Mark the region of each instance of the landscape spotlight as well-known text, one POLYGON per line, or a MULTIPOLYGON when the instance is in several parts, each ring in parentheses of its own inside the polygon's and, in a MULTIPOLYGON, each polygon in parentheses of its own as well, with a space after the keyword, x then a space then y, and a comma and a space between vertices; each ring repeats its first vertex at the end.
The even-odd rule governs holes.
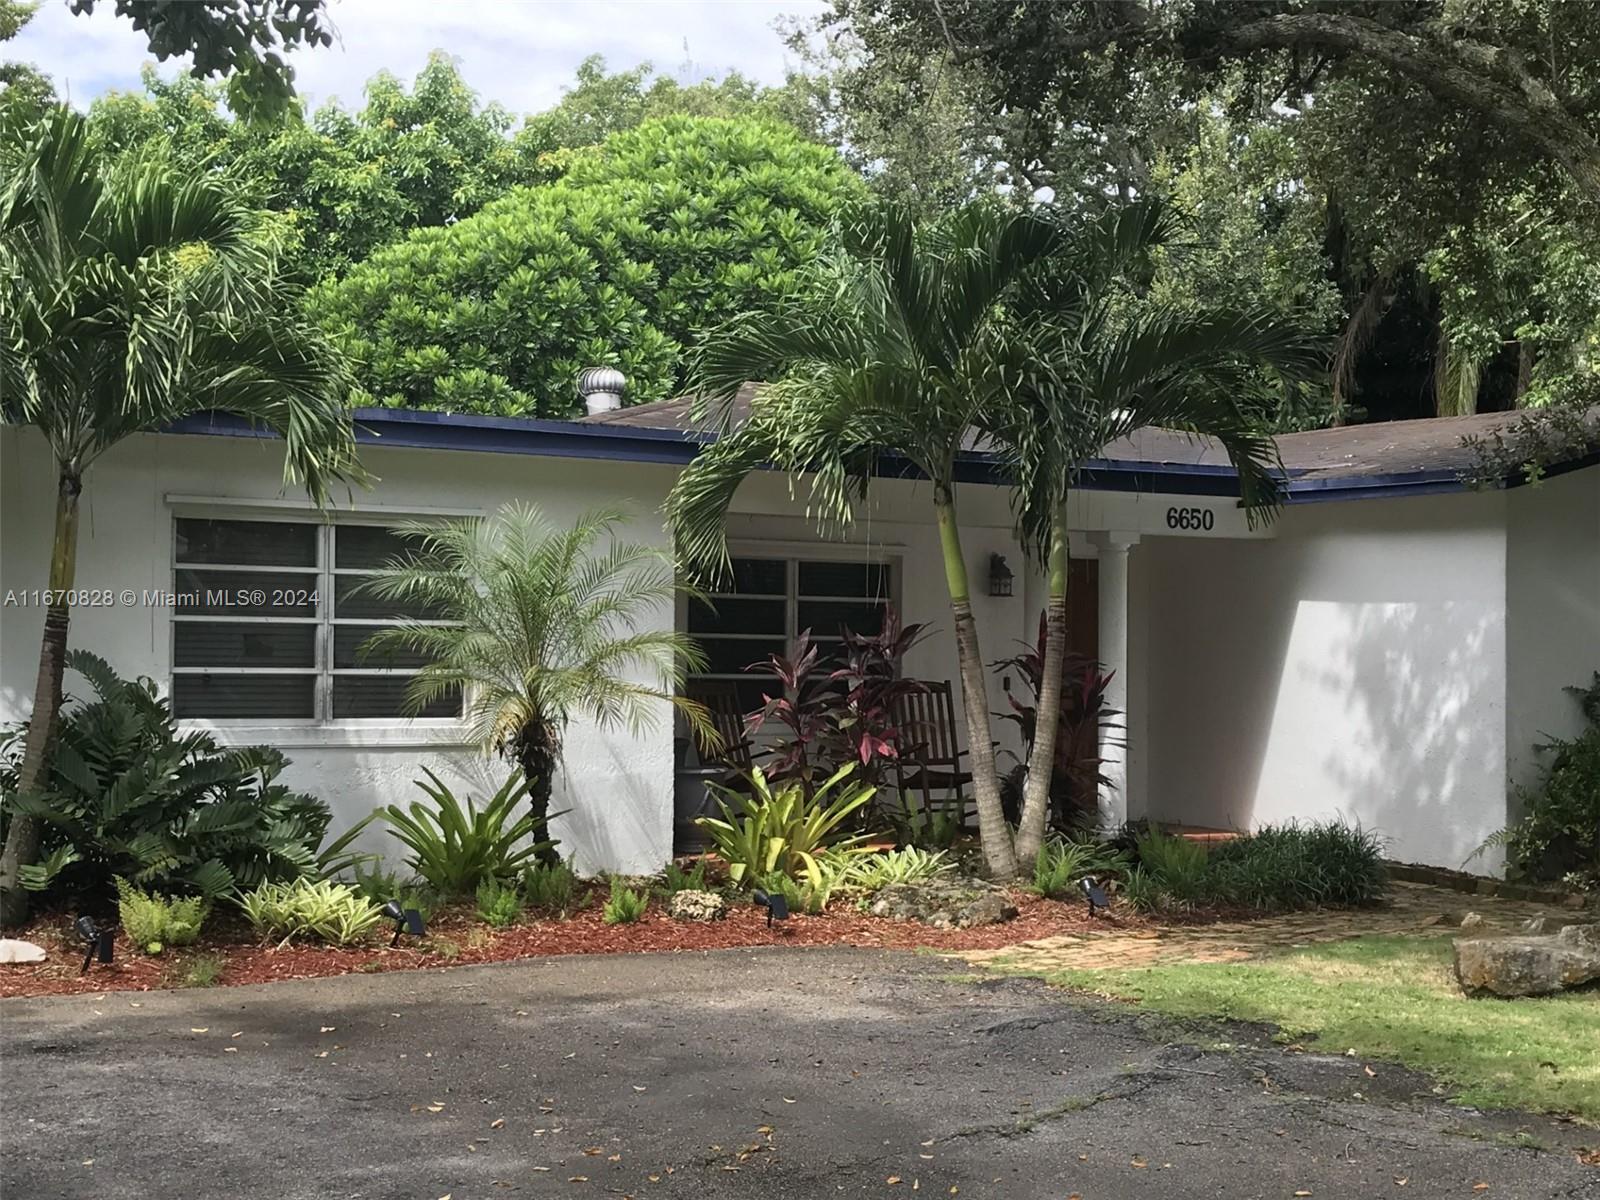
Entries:
POLYGON ((1085 877, 1080 882, 1080 888, 1089 903, 1089 914, 1091 918, 1095 916, 1098 910, 1108 909, 1110 905, 1109 897, 1103 887, 1092 877, 1085 877))
POLYGON ((760 889, 755 889, 752 896, 753 902, 757 907, 764 907, 767 911, 767 924, 770 929, 774 920, 787 920, 790 914, 786 897, 780 894, 772 894, 760 889))
POLYGON ((391 943, 391 948, 396 947, 403 931, 420 938, 426 930, 420 911, 414 908, 403 908, 399 901, 391 899, 384 904, 381 911, 384 917, 396 922, 395 930, 391 943))
POLYGON ((112 962, 112 943, 115 930, 111 928, 101 929, 90 915, 82 915, 75 922, 75 929, 78 936, 85 944, 85 955, 79 975, 86 973, 91 963, 97 956, 99 962, 105 964, 112 962))

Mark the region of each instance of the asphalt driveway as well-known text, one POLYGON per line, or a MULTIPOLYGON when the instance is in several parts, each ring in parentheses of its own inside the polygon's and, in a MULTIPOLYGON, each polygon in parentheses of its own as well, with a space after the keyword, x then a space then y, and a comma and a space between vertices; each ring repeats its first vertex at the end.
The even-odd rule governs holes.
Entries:
POLYGON ((1443 1104, 1427 1081, 1383 1064, 1287 1052, 1246 1029, 1179 1028, 1108 1005, 1075 1004, 1034 981, 953 978, 960 965, 925 956, 838 950, 762 950, 557 959, 438 972, 357 976, 251 988, 0 1002, 3 1108, 0 1192, 9 1200, 241 1200, 477 1200, 514 1196, 702 1198, 929 1197, 1114 1200, 1129 1198, 1453 1197, 1600 1198, 1600 1169, 1577 1165, 1570 1147, 1600 1135, 1547 1119, 1466 1111, 1443 1104))

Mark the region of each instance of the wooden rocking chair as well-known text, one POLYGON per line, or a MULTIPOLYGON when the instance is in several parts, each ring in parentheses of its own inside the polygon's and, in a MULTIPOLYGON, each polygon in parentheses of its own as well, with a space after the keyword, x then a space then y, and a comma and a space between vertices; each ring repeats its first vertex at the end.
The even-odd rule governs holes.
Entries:
POLYGON ((922 689, 899 697, 894 701, 893 716, 898 733, 900 750, 895 762, 896 782, 901 793, 921 792, 924 812, 935 812, 933 792, 953 793, 953 799, 941 798, 940 804, 960 823, 964 824, 967 804, 965 789, 972 780, 971 772, 962 764, 968 753, 958 747, 951 682, 924 682, 922 689))

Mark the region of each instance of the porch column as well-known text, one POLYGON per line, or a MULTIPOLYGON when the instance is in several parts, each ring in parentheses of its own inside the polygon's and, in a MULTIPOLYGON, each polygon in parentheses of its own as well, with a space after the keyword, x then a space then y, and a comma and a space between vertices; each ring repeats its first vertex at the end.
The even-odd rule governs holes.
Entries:
POLYGON ((1100 731, 1101 771, 1110 784, 1102 787, 1099 802, 1101 829, 1114 830, 1127 821, 1130 807, 1128 757, 1129 695, 1129 548, 1140 540, 1137 534, 1120 532, 1093 534, 1092 541, 1098 548, 1098 654, 1111 678, 1105 697, 1106 705, 1119 711, 1118 729, 1100 731))

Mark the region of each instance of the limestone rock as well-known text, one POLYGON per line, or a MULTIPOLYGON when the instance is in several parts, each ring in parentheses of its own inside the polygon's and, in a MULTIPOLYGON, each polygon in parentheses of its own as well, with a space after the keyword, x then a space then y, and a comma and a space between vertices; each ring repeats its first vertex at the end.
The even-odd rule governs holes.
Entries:
POLYGON ((1600 980, 1600 924, 1567 925, 1555 934, 1461 939, 1454 941, 1454 962, 1456 978, 1465 993, 1479 995, 1487 993, 1503 997, 1544 995, 1600 980))
POLYGON ((978 925, 997 923, 1016 917, 1018 911, 1001 888, 982 881, 966 879, 934 879, 917 883, 892 884, 881 889, 872 899, 868 910, 874 916, 896 920, 914 920, 936 928, 967 928, 978 925))
POLYGON ((1484 925, 1484 918, 1478 912, 1469 912, 1460 920, 1460 927, 1464 929, 1474 929, 1484 925))
POLYGON ((0 964, 25 964, 41 962, 47 958, 45 950, 36 944, 16 939, 0 938, 0 964))
POLYGON ((718 893, 689 889, 676 892, 669 901, 669 916, 678 920, 709 922, 723 919, 727 912, 727 903, 718 893))

